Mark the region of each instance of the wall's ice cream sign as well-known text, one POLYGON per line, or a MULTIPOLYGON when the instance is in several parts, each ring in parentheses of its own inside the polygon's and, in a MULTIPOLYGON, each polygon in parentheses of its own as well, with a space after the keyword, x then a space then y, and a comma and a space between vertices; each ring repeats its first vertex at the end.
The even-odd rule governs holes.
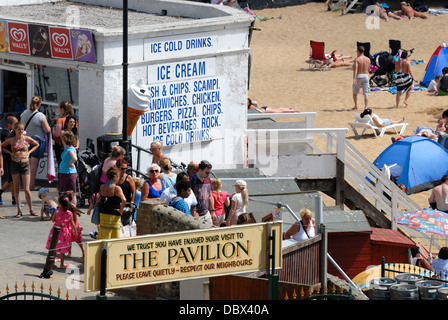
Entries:
POLYGON ((52 57, 56 58, 69 59, 73 59, 72 51, 71 47, 70 38, 70 33, 69 29, 64 28, 50 27, 50 37, 51 41, 52 57))
POLYGON ((90 30, 72 29, 50 26, 38 25, 0 20, 0 52, 6 52, 52 58, 65 59, 89 62, 96 62, 96 59, 92 34, 90 30))
POLYGON ((7 22, 5 21, 0 20, 0 52, 7 52, 8 50, 8 37, 7 22))
POLYGON ((8 31, 10 42, 9 48, 9 52, 14 53, 29 55, 30 53, 29 41, 28 30, 28 26, 27 24, 12 22, 8 22, 8 31))

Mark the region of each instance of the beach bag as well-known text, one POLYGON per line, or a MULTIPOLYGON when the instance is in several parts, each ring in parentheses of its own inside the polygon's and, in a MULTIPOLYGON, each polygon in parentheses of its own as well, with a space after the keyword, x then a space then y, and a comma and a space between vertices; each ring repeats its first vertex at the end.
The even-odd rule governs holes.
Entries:
POLYGON ((93 209, 93 211, 91 219, 91 223, 95 224, 99 224, 100 222, 100 213, 99 206, 97 205, 95 205, 93 209))
POLYGON ((131 222, 131 223, 125 226, 121 226, 120 229, 120 238, 124 238, 137 236, 136 235, 136 225, 134 221, 131 222))

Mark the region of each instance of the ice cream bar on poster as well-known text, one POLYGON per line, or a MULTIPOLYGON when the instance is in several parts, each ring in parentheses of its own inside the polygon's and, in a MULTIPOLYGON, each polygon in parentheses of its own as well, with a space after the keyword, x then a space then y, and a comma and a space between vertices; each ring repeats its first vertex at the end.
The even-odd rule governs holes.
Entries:
POLYGON ((0 27, 0 52, 8 52, 20 54, 46 56, 50 57, 50 50, 45 48, 45 46, 51 45, 51 58, 57 58, 96 63, 96 58, 92 33, 90 30, 76 29, 70 29, 52 26, 36 25, 30 25, 23 23, 11 21, 1 20, 0 27))

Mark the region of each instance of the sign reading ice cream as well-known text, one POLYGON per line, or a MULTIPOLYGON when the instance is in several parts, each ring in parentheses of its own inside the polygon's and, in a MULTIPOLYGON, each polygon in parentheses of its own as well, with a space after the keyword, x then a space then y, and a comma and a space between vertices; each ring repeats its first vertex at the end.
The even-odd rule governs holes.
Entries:
POLYGON ((0 52, 9 52, 19 54, 33 55, 43 57, 81 61, 88 62, 96 62, 96 57, 94 47, 93 37, 90 30, 77 29, 73 29, 51 26, 28 24, 10 21, 0 20, 0 52))
POLYGON ((149 82, 147 90, 150 97, 149 108, 139 119, 137 132, 139 139, 148 140, 148 145, 151 141, 160 140, 166 146, 212 140, 223 137, 224 110, 223 105, 226 96, 225 92, 227 88, 225 77, 216 75, 214 58, 201 59, 153 65, 148 66, 148 76, 149 82))

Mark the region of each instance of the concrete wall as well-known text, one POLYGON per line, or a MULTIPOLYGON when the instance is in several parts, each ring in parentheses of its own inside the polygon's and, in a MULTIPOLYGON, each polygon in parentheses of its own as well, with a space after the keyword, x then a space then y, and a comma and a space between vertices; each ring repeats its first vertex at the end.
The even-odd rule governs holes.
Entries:
POLYGON ((0 7, 3 6, 18 5, 37 4, 52 2, 61 1, 59 0, 2 0, 0 3, 0 7))
MULTIPOLYGON (((251 56, 249 45, 249 28, 253 20, 251 16, 237 9, 219 6, 214 6, 185 1, 151 1, 151 5, 142 1, 129 1, 129 8, 145 12, 198 18, 193 20, 182 20, 176 23, 149 25, 144 28, 133 28, 129 30, 129 55, 128 82, 130 87, 141 79, 150 87, 160 88, 184 81, 191 86, 196 79, 218 79, 221 108, 219 119, 219 126, 205 128, 200 114, 197 118, 199 124, 197 130, 206 129, 210 138, 191 141, 187 141, 184 135, 181 142, 176 135, 145 135, 144 128, 139 122, 132 135, 132 143, 147 149, 153 140, 162 140, 164 144, 164 153, 178 163, 206 159, 213 163, 215 169, 243 167, 245 153, 243 136, 246 126, 246 103, 249 78, 249 63, 251 56), (158 68, 196 62, 205 61, 212 66, 206 76, 157 81, 155 73, 158 68), (156 42, 162 43, 187 41, 200 37, 212 38, 214 48, 199 50, 173 50, 163 55, 148 54, 150 44, 156 42), (224 152, 230 149, 234 152, 224 152)), ((103 105, 104 111, 102 117, 104 125, 102 134, 110 132, 121 132, 122 124, 122 39, 121 30, 99 30, 94 34, 98 53, 98 63, 104 66, 104 97, 103 102, 98 96, 97 103, 103 105)), ((81 0, 83 3, 121 7, 123 1, 81 0)), ((150 155, 142 154, 141 167, 144 170, 151 160, 150 155)), ((195 108, 199 114, 202 104, 197 104, 195 108)), ((90 118, 91 126, 96 119, 90 118)), ((134 153, 133 160, 138 157, 134 153)), ((92 130, 99 131, 99 127, 92 130)))

